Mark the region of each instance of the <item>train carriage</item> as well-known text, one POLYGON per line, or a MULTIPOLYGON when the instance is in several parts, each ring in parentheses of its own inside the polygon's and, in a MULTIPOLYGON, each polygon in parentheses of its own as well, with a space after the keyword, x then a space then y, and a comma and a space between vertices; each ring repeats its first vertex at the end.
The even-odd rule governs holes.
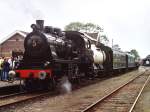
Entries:
POLYGON ((127 68, 131 69, 135 68, 136 64, 135 60, 135 56, 132 55, 128 53, 126 54, 127 56, 127 68))
POLYGON ((127 65, 126 58, 126 54, 121 51, 115 50, 113 50, 113 69, 116 70, 122 70, 126 69, 126 63, 127 65))

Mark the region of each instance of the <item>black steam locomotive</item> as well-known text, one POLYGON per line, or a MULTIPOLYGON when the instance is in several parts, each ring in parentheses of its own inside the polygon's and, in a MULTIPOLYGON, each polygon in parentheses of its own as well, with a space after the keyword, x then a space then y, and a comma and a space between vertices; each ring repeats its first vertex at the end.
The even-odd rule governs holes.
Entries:
POLYGON ((142 66, 150 66, 150 55, 147 56, 147 57, 142 60, 142 66))
POLYGON ((36 24, 32 24, 31 27, 34 30, 25 37, 24 45, 25 51, 23 55, 23 59, 17 65, 15 72, 15 76, 25 80, 25 86, 28 87, 54 87, 59 79, 66 75, 70 81, 79 79, 82 77, 90 78, 94 78, 96 75, 109 74, 115 71, 125 70, 136 67, 134 59, 132 55, 126 53, 111 49, 110 47, 104 45, 98 41, 93 39, 84 33, 82 33, 75 31, 62 31, 58 28, 54 28, 50 26, 44 26, 44 20, 36 20, 36 24))

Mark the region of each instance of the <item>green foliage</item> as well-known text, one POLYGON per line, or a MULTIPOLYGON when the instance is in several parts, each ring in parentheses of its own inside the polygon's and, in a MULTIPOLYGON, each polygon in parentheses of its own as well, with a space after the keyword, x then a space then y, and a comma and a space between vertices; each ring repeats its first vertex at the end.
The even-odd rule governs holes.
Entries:
POLYGON ((109 41, 106 35, 102 35, 101 38, 103 41, 108 42, 109 42, 109 41))
POLYGON ((65 30, 74 31, 81 31, 82 28, 83 30, 84 25, 82 23, 78 22, 73 22, 71 23, 66 26, 65 25, 65 30))
POLYGON ((116 44, 111 47, 116 50, 121 50, 120 46, 117 44, 116 44))
MULTIPOLYGON (((71 23, 65 26, 65 30, 70 31, 80 31, 88 33, 96 33, 103 32, 103 28, 96 24, 90 23, 84 23, 86 24, 79 22, 71 22, 71 23)), ((106 35, 101 35, 100 40, 102 41, 100 42, 106 43, 110 42, 109 41, 106 35)))
POLYGON ((99 32, 103 30, 99 25, 96 25, 92 23, 87 23, 82 26, 84 26, 83 29, 85 32, 93 33, 94 32, 99 32))
POLYGON ((131 52, 131 54, 133 54, 137 60, 140 56, 139 55, 139 54, 136 49, 133 49, 129 52, 131 52))
POLYGON ((102 28, 98 25, 91 23, 86 23, 86 24, 79 22, 71 22, 71 23, 65 26, 65 30, 78 31, 88 32, 89 33, 100 32, 104 29, 102 28))

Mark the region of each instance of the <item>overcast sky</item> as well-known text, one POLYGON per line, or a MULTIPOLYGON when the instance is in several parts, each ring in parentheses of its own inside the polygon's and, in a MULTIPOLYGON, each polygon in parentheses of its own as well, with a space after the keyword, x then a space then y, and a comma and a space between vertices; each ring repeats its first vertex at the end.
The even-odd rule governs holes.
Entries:
POLYGON ((129 51, 132 49, 136 49, 139 53, 142 58, 143 58, 150 53, 150 43, 149 45, 150 39, 150 0, 0 0, 0 40, 7 37, 10 34, 16 30, 31 31, 30 25, 35 22, 36 19, 45 19, 45 25, 56 26, 56 27, 65 28, 63 27, 71 22, 79 21, 84 23, 91 22, 97 24, 103 27, 106 34, 111 42, 113 37, 114 43, 119 45, 123 51, 129 51))

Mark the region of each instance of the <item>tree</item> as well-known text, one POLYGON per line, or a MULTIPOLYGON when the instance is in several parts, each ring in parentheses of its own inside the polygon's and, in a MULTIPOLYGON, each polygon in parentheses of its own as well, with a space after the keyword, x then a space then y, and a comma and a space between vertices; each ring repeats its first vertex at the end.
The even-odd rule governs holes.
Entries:
POLYGON ((106 35, 101 35, 100 40, 101 38, 102 43, 108 44, 109 41, 106 35))
POLYGON ((136 59, 140 58, 139 54, 136 49, 132 49, 130 52, 131 54, 135 56, 136 59))
POLYGON ((111 47, 116 50, 121 50, 121 49, 118 44, 116 44, 111 47))
POLYGON ((84 26, 85 25, 79 22, 73 22, 65 26, 65 30, 76 31, 82 31, 80 30, 85 29, 83 28, 84 26))
POLYGON ((83 31, 85 32, 92 33, 96 32, 94 33, 98 32, 102 32, 103 30, 103 28, 102 28, 98 25, 91 23, 87 23, 83 25, 83 31))
MULTIPOLYGON (((103 32, 103 28, 96 24, 90 23, 86 23, 86 24, 79 22, 71 22, 71 23, 65 26, 65 30, 76 31, 80 31, 88 33, 98 33, 103 32)), ((109 41, 106 35, 98 35, 101 37, 99 37, 101 41, 101 42, 106 43, 110 42, 109 41)))
POLYGON ((65 26, 65 30, 77 31, 81 31, 91 33, 92 33, 96 32, 94 33, 98 32, 102 32, 103 30, 103 28, 102 28, 98 25, 91 23, 86 23, 86 24, 79 22, 71 22, 71 23, 65 26))

